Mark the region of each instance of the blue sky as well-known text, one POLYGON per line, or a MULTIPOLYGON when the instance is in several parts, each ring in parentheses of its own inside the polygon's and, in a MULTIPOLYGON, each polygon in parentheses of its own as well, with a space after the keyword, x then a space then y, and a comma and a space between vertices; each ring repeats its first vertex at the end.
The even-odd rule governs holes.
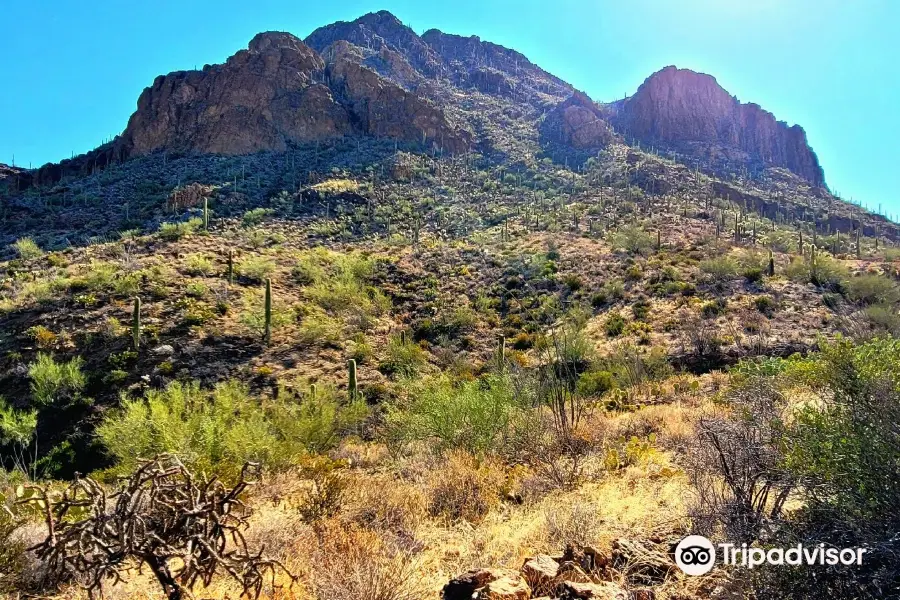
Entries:
POLYGON ((149 2, 46 0, 0 0, 3 16, 0 52, 4 62, 0 84, 0 162, 36 166, 84 152, 123 130, 141 91, 159 74, 223 61, 263 30, 283 30, 304 37, 316 27, 381 9, 389 10, 419 33, 431 28, 479 37, 519 50, 536 63, 588 93, 594 100, 607 101, 632 93, 649 74, 669 64, 709 73, 740 100, 757 102, 781 120, 802 125, 825 170, 828 185, 843 196, 900 214, 900 198, 894 175, 900 166, 900 1, 888 0, 560 0, 553 2, 494 0, 332 0, 324 3, 293 0, 159 0, 149 2))

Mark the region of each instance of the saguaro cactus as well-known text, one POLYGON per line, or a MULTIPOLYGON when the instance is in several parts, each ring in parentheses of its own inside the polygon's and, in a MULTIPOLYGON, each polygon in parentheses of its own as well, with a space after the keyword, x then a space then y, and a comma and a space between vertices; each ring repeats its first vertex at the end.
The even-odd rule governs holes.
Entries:
POLYGON ((234 274, 234 263, 233 250, 229 249, 228 253, 227 262, 227 278, 229 284, 233 284, 234 274))
POLYGON ((204 197, 203 212, 203 223, 204 231, 208 231, 209 225, 209 218, 208 199, 204 197))
POLYGON ((769 251, 768 268, 768 276, 774 276, 775 272, 775 270, 774 259, 773 254, 771 250, 769 251))
POLYGON ((357 365, 355 359, 349 359, 347 364, 348 370, 348 391, 350 399, 356 399, 358 396, 357 369, 357 365))
POLYGON ((272 320, 272 302, 271 279, 266 279, 265 286, 265 298, 264 317, 265 321, 264 338, 266 344, 271 344, 272 320))
POLYGON ((132 319, 132 334, 134 349, 137 350, 140 344, 141 326, 141 301, 140 297, 135 297, 134 301, 132 319))
POLYGON ((497 355, 498 365, 501 372, 505 369, 505 357, 506 341, 505 336, 501 334, 498 339, 498 344, 497 355))
POLYGON ((857 228, 856 233, 856 255, 857 259, 861 259, 861 228, 857 228))

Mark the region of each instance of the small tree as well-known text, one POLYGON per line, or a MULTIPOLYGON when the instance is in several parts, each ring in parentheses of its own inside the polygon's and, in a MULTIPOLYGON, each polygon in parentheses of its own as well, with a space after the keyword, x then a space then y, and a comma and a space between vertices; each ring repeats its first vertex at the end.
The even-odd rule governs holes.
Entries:
POLYGON ((251 462, 245 465, 238 483, 231 489, 215 478, 204 480, 195 478, 174 455, 162 455, 141 464, 116 493, 110 494, 91 478, 78 478, 61 494, 53 494, 43 487, 34 487, 30 502, 37 498, 48 530, 47 539, 30 549, 46 562, 48 578, 54 583, 75 579, 92 595, 101 591, 104 580, 121 581, 121 574, 134 561, 149 568, 170 600, 181 600, 198 580, 208 586, 216 573, 224 571, 242 586, 243 594, 259 597, 266 575, 271 576, 273 585, 279 571, 294 579, 283 565, 250 550, 242 533, 250 513, 239 497, 258 479, 259 466, 251 462), (173 572, 169 560, 179 558, 183 565, 177 574, 173 572))

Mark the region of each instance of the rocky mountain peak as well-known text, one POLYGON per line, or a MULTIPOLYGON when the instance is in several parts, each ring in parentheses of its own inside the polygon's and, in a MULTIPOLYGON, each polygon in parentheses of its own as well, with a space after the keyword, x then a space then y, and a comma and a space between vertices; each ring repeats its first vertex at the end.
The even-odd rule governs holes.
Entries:
POLYGON ((797 125, 790 127, 756 104, 744 104, 730 94, 710 75, 669 66, 648 77, 634 95, 619 103, 615 125, 628 136, 648 144, 671 147, 700 156, 725 156, 731 160, 754 161, 787 168, 816 186, 824 185, 824 176, 815 154, 807 144, 805 132, 797 125))
MULTIPOLYGON (((450 151, 461 151, 468 146, 467 138, 448 123, 440 109, 362 64, 363 53, 350 41, 336 39, 322 50, 330 48, 328 65, 317 51, 295 36, 282 32, 267 32, 256 35, 245 50, 239 51, 223 64, 205 67, 202 71, 177 72, 159 77, 141 94, 137 110, 131 118, 122 140, 130 154, 144 154, 161 149, 204 153, 243 154, 266 150, 283 150, 292 143, 357 134, 380 135, 408 141, 431 141, 450 151)), ((357 25, 363 29, 371 21, 383 31, 397 19, 387 13, 376 13, 357 25)))

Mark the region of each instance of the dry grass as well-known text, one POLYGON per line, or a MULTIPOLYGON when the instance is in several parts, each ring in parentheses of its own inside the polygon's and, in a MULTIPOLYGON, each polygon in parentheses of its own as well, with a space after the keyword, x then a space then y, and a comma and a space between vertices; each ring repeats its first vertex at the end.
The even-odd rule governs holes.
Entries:
MULTIPOLYGON (((457 452, 436 458, 425 453, 393 463, 381 447, 357 442, 343 445, 338 454, 357 457, 347 476, 347 493, 336 517, 304 525, 293 506, 304 485, 294 474, 284 474, 266 481, 249 500, 255 511, 247 536, 250 542, 283 561, 300 578, 292 588, 268 588, 263 595, 266 600, 320 599, 410 600, 435 597, 449 578, 468 569, 485 566, 519 568, 527 558, 539 552, 557 554, 567 543, 590 544, 608 552, 618 537, 674 539, 687 532, 686 504, 691 493, 687 477, 672 464, 673 455, 665 448, 654 452, 653 458, 616 471, 609 471, 573 490, 558 490, 519 504, 503 500, 504 492, 518 474, 498 462, 457 452)), ((649 406, 632 413, 594 415, 621 432, 647 426, 657 433, 661 448, 690 435, 693 407, 685 403, 649 406)), ((134 571, 123 583, 107 589, 107 598, 161 598, 154 581, 134 571)), ((700 590, 698 581, 677 579, 657 588, 657 598, 674 598, 700 590)), ((222 577, 206 590, 194 590, 197 597, 214 599, 237 598, 238 588, 222 577)), ((77 589, 69 589, 57 597, 61 600, 81 600, 87 597, 77 589)))

